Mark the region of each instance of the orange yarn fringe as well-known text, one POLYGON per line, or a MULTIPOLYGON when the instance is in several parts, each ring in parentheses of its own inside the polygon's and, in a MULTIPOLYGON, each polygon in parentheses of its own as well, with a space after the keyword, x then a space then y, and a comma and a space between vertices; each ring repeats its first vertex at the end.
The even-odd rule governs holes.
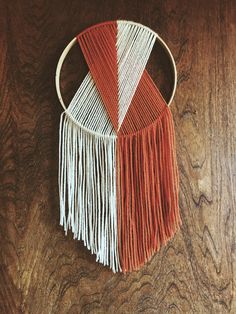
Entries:
POLYGON ((165 108, 157 121, 146 128, 130 135, 118 136, 117 150, 118 172, 118 191, 122 191, 122 197, 118 197, 118 212, 119 252, 121 267, 124 272, 138 269, 150 259, 154 253, 160 249, 161 245, 165 245, 167 241, 171 239, 182 223, 179 211, 178 198, 179 180, 175 150, 175 138, 172 114, 168 107, 165 108))

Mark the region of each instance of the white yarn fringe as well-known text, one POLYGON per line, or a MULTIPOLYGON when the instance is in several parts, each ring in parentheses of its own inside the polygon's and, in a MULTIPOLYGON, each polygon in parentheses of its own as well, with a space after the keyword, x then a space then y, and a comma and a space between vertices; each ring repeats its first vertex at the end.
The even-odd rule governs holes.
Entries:
POLYGON ((114 273, 121 270, 119 261, 117 231, 116 189, 116 137, 110 137, 96 136, 95 134, 88 132, 78 125, 64 112, 61 116, 60 124, 59 163, 59 183, 60 205, 60 223, 64 228, 66 234, 71 229, 75 239, 83 240, 85 245, 92 253, 96 254, 96 260, 101 263, 110 267, 114 273))

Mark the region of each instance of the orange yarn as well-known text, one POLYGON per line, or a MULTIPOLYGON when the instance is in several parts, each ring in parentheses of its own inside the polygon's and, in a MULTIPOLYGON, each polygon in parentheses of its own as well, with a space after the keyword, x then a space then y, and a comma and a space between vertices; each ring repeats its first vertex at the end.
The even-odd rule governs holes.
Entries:
POLYGON ((93 27, 86 32, 78 35, 77 38, 94 80, 106 106, 107 111, 115 129, 118 130, 118 75, 117 54, 116 47, 117 25, 116 21, 108 23, 100 24, 100 27, 93 27))
POLYGON ((179 214, 178 197, 179 181, 175 149, 175 136, 172 115, 166 103, 147 72, 145 70, 128 111, 127 116, 118 134, 117 153, 117 157, 119 172, 119 180, 118 189, 120 193, 118 208, 119 216, 119 248, 120 260, 123 271, 130 271, 139 268, 150 259, 154 252, 158 251, 161 245, 165 245, 168 240, 173 236, 182 222, 179 214))

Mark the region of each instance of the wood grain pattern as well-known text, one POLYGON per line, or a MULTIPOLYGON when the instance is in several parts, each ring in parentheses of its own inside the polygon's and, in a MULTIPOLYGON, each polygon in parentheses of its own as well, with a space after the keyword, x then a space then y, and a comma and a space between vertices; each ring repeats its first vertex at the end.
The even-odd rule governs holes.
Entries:
MULTIPOLYGON (((236 6, 234 0, 189 1, 185 0, 105 1, 8 1, 0 0, 0 234, 0 313, 224 313, 236 313, 235 276, 236 271, 235 216, 236 192, 236 134, 235 130, 236 112, 236 6), (165 247, 140 271, 126 275, 116 274, 98 264, 81 243, 65 236, 59 224, 59 215, 57 182, 58 158, 58 128, 61 109, 55 93, 54 76, 56 64, 62 50, 69 40, 86 27, 98 22, 112 19, 125 19, 137 21, 149 26, 159 33, 170 47, 176 60, 179 75, 177 93, 171 108, 174 116, 176 129, 177 151, 181 180, 180 203, 183 226, 173 240, 165 247)), ((86 72, 79 50, 75 49, 68 58, 63 69, 63 91, 68 102, 86 72)), ((149 71, 160 87, 166 98, 170 97, 171 81, 168 60, 157 47, 149 64, 149 71)))

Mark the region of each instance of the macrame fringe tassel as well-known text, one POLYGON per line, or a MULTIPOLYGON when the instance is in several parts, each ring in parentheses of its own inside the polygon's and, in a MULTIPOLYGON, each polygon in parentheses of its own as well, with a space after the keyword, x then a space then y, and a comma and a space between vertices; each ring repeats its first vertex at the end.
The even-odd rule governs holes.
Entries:
POLYGON ((152 125, 133 134, 122 136, 118 136, 117 153, 119 180, 117 190, 119 191, 118 196, 119 255, 122 271, 126 272, 138 269, 150 259, 155 252, 159 250, 161 246, 166 244, 180 227, 182 223, 179 211, 178 200, 179 179, 175 151, 175 138, 173 120, 171 112, 167 106, 159 118, 152 125))
POLYGON ((118 251, 117 228, 116 191, 116 138, 101 137, 87 131, 75 124, 67 114, 63 113, 60 120, 59 183, 60 205, 60 225, 64 226, 65 234, 70 229, 73 234, 75 239, 83 240, 84 244, 92 253, 96 254, 97 261, 108 266, 115 272, 120 270, 118 251))

